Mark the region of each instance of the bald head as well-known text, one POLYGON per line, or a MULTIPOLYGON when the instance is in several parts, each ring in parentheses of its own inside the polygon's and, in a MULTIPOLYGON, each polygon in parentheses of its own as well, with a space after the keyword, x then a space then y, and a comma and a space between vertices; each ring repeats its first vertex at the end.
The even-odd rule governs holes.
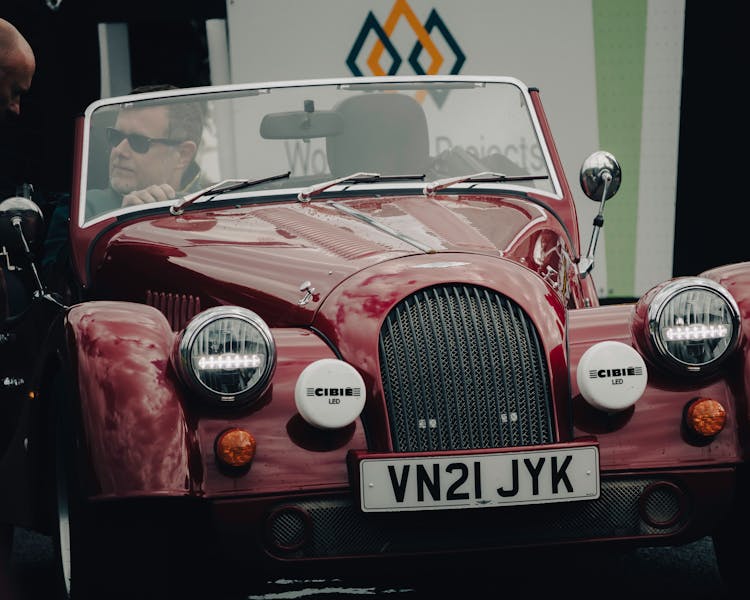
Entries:
POLYGON ((36 66, 34 54, 28 42, 12 24, 5 20, 0 18, 0 120, 8 113, 20 114, 20 96, 29 90, 36 66))

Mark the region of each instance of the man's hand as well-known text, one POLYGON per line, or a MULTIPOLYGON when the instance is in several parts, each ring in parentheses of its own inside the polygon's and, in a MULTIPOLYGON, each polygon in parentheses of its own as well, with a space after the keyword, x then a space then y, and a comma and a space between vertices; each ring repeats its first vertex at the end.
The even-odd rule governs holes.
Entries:
POLYGON ((176 198, 176 192, 170 185, 166 184, 155 184, 143 189, 132 192, 124 196, 122 202, 122 207, 164 201, 176 198))

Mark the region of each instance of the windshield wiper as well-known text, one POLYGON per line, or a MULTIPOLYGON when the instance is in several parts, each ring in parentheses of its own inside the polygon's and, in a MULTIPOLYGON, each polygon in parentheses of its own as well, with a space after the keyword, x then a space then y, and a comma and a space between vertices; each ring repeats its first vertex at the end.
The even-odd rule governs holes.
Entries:
POLYGON ((286 172, 264 178, 251 180, 241 179, 227 179, 191 194, 178 199, 170 208, 170 213, 174 215, 179 215, 183 213, 185 208, 193 203, 200 198, 209 195, 218 195, 282 179, 290 178, 291 170, 286 172))
POLYGON ((487 182, 503 182, 522 181, 548 179, 548 175, 532 175, 508 176, 504 174, 491 172, 482 172, 474 174, 436 180, 425 185, 423 189, 423 194, 428 196, 433 194, 437 191, 451 186, 456 184, 468 182, 474 183, 487 182))
POLYGON ((356 184, 359 183, 373 183, 382 181, 405 180, 420 180, 425 178, 425 174, 388 175, 384 176, 377 173, 373 173, 359 172, 339 178, 320 183, 309 187, 299 192, 298 197, 299 201, 305 203, 310 201, 311 197, 331 187, 344 183, 356 184))

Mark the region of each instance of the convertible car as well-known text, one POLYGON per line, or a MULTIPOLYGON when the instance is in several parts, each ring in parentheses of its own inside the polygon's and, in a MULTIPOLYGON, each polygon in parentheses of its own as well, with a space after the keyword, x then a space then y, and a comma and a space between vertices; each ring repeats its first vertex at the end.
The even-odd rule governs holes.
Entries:
POLYGON ((74 182, 69 207, 59 206, 50 217, 29 198, 11 197, 0 203, 0 243, 4 265, 0 312, 0 521, 54 535, 63 598, 101 598, 130 585, 143 592, 232 579, 240 587, 284 573, 379 569, 408 570, 418 562, 487 557, 522 549, 679 545, 712 535, 722 575, 731 586, 741 577, 748 534, 750 263, 731 265, 663 282, 632 303, 600 304, 593 281, 595 251, 606 205, 620 187, 622 171, 615 156, 600 150, 583 160, 578 183, 600 209, 589 231, 579 231, 576 209, 537 89, 507 77, 423 76, 297 81, 158 91, 96 101, 76 123, 74 182))

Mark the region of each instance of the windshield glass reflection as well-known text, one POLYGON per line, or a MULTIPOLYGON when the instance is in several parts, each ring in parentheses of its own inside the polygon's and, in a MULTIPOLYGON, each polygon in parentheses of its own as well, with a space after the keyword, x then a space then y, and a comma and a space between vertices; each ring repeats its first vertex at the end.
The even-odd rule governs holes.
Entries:
MULTIPOLYGON (((86 221, 117 211, 168 204, 226 179, 255 180, 289 170, 289 178, 274 179, 241 192, 249 196, 272 192, 271 197, 291 193, 330 180, 364 172, 388 176, 425 175, 420 181, 406 179, 390 184, 423 189, 425 182, 486 172, 499 173, 510 176, 550 176, 546 149, 540 143, 524 92, 512 82, 417 83, 391 84, 318 85, 223 91, 195 94, 167 92, 162 98, 130 96, 124 101, 101 105, 89 115, 89 145, 84 200, 86 221)), ((504 185, 555 194, 555 179, 537 177, 504 185)))

